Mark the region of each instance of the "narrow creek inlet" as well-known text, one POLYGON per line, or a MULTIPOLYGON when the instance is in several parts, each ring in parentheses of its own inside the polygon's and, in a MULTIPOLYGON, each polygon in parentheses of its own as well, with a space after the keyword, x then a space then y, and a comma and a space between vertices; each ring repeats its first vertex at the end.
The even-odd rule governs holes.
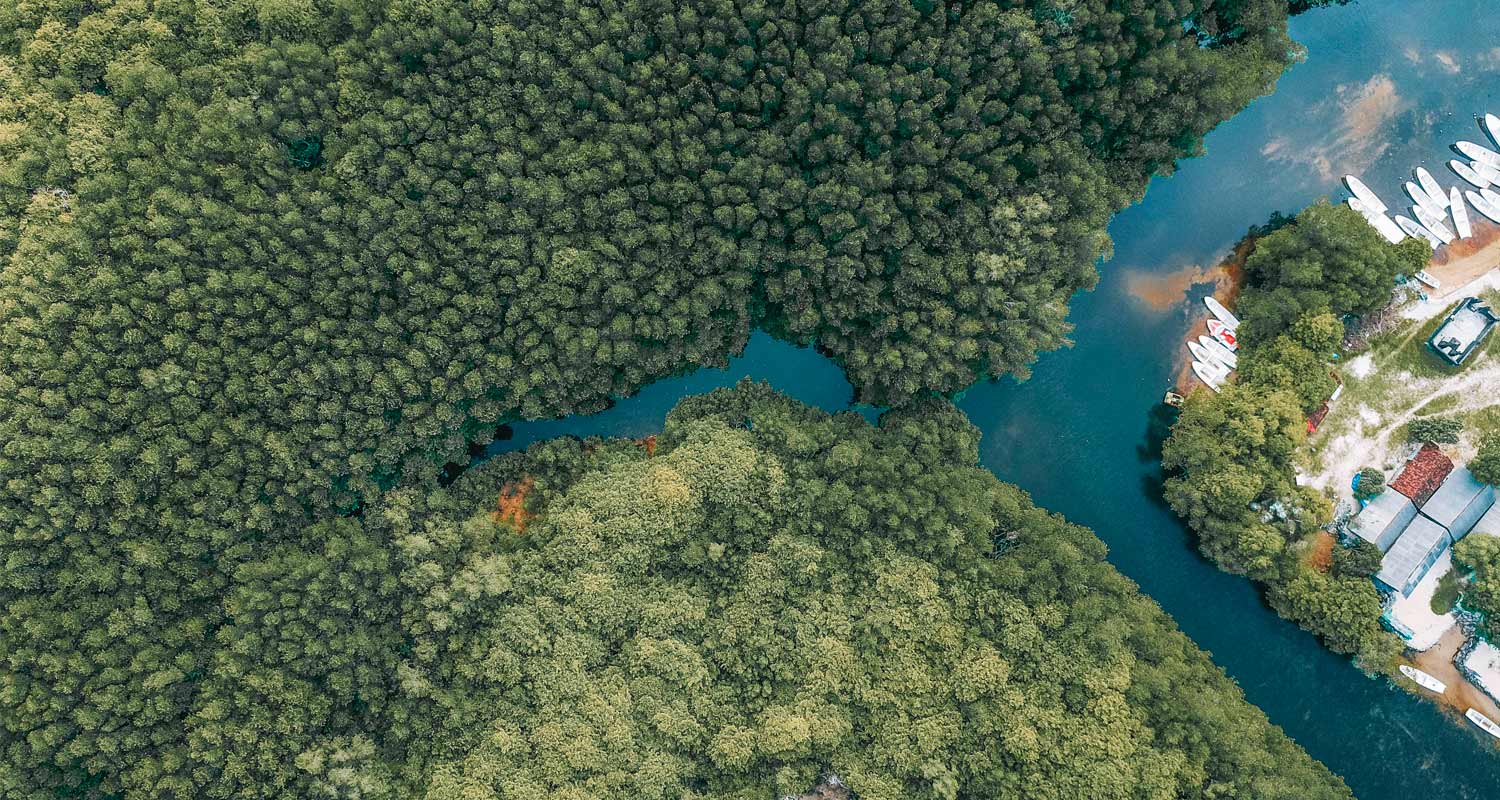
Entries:
MULTIPOLYGON (((1480 732, 1453 723, 1436 708, 1366 676, 1266 607, 1249 582, 1220 572, 1199 556, 1186 530, 1160 501, 1160 471, 1154 446, 1164 431, 1157 404, 1175 374, 1183 332, 1201 319, 1202 275, 1252 226, 1276 211, 1292 212, 1323 196, 1341 197, 1338 175, 1352 171, 1393 201, 1403 175, 1423 164, 1446 179, 1447 142, 1476 135, 1472 114, 1500 110, 1500 32, 1476 23, 1494 12, 1490 0, 1361 0, 1356 5, 1307 13, 1293 20, 1293 37, 1308 49, 1308 58, 1283 77, 1276 91, 1206 137, 1204 157, 1182 162, 1176 175, 1153 181, 1144 201, 1117 216, 1109 229, 1116 245, 1097 289, 1073 300, 1074 347, 1043 355, 1028 382, 1005 381, 972 387, 958 405, 984 433, 982 459, 1000 478, 1025 488, 1040 505, 1094 530, 1110 547, 1110 560, 1176 619, 1181 628, 1242 686, 1249 699, 1367 800, 1425 797, 1485 799, 1500 796, 1500 753, 1480 732)), ((561 434, 640 436, 656 429, 678 398, 751 377, 829 411, 847 408, 852 391, 837 367, 820 355, 757 335, 727 370, 707 370, 655 384, 599 415, 513 425, 513 438, 490 446, 495 453, 561 434)))

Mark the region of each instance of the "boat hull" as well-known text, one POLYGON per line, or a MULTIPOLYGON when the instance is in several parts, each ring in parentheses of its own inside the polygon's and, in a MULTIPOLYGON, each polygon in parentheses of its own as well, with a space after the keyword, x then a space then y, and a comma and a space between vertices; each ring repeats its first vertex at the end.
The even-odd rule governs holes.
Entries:
POLYGON ((1237 369, 1237 355, 1223 344, 1206 335, 1199 335, 1198 342, 1208 354, 1231 369, 1237 369))
POLYGON ((1347 175, 1342 179, 1347 189, 1367 207, 1380 213, 1385 213, 1388 209, 1387 205, 1366 185, 1358 178, 1352 175, 1347 175))
POLYGON ((1454 144, 1457 151, 1469 158, 1500 170, 1500 154, 1473 142, 1467 141, 1461 141, 1454 144))
POLYGON ((1446 684, 1428 673, 1402 663, 1399 668, 1402 674, 1424 688, 1439 694, 1446 692, 1446 684))
POLYGON ((1463 196, 1457 186, 1452 186, 1449 191, 1451 216, 1453 220, 1457 237, 1461 239, 1467 239, 1473 236, 1472 227, 1469 220, 1463 196))
POLYGON ((1220 391, 1220 382, 1222 379, 1222 375, 1209 371, 1202 363, 1195 360, 1192 364, 1192 369, 1194 373, 1199 379, 1203 383, 1216 393, 1220 391))
POLYGON ((1486 217, 1495 222, 1500 223, 1500 209, 1493 206, 1481 195, 1472 191, 1467 191, 1466 197, 1471 205, 1482 214, 1486 217))
POLYGON ((1495 722, 1476 710, 1471 708, 1466 711, 1465 715, 1470 721, 1493 737, 1500 738, 1500 725, 1495 722))
POLYGON ((1489 181, 1480 176, 1480 174, 1468 165, 1455 159, 1448 162, 1449 167, 1456 175, 1476 188, 1485 188, 1490 185, 1489 181))
POLYGON ((1237 351, 1237 334, 1217 318, 1209 318, 1207 322, 1207 329, 1211 337, 1232 351, 1237 351))
POLYGON ((1214 297, 1210 295, 1204 298, 1205 305, 1212 314, 1226 325, 1231 330, 1236 330, 1240 324, 1240 320, 1214 297))
POLYGON ((1424 227, 1410 218, 1400 215, 1396 215, 1394 220, 1399 227, 1411 236, 1421 238, 1429 242, 1432 249, 1436 250, 1441 244, 1440 240, 1424 227))
POLYGON ((1426 194, 1431 198, 1433 202, 1446 208, 1448 204, 1448 193, 1444 190, 1431 173, 1424 168, 1418 167, 1415 171, 1418 183, 1426 194))

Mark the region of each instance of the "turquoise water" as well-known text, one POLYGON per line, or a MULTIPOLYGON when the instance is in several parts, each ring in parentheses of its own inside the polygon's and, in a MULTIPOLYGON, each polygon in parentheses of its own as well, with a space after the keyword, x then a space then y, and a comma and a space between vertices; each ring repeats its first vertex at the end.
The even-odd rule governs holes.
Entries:
MULTIPOLYGON (((1154 180, 1143 203, 1118 215, 1110 227, 1116 248, 1097 289, 1073 300, 1074 347, 1042 356, 1030 382, 1005 381, 973 387, 959 405, 983 431, 982 459, 999 477, 1027 489, 1038 503, 1092 529, 1110 546, 1110 560, 1161 605, 1244 689, 1247 696, 1310 752, 1340 774, 1363 799, 1500 798, 1500 756, 1481 733, 1449 722, 1435 707, 1371 679, 1269 610, 1249 582, 1219 572, 1199 556, 1185 529, 1159 501, 1160 474, 1152 442, 1162 431, 1158 402, 1175 374, 1182 332, 1200 318, 1202 287, 1161 308, 1132 296, 1142 277, 1189 276, 1219 260, 1248 227, 1277 210, 1292 212, 1322 196, 1343 197, 1336 178, 1356 171, 1395 209, 1401 181, 1412 167, 1424 163, 1446 185, 1458 181, 1443 165, 1456 138, 1483 139, 1470 115, 1490 108, 1500 114, 1500 26, 1481 18, 1495 13, 1494 0, 1363 0, 1352 7, 1314 12, 1294 20, 1293 36, 1308 48, 1308 58, 1282 78, 1278 90, 1208 136, 1205 156, 1184 162, 1175 176, 1154 180)), ((847 408, 852 392, 839 370, 823 357, 758 335, 727 370, 707 370, 654 385, 599 415, 515 425, 513 438, 491 448, 504 451, 557 435, 643 435, 658 429, 677 398, 752 377, 829 411, 847 408)))

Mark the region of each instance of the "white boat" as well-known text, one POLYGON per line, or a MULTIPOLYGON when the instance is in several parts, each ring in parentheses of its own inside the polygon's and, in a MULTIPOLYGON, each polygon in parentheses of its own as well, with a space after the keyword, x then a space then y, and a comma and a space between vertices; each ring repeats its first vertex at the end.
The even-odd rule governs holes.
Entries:
POLYGON ((1490 113, 1486 113, 1483 118, 1483 125, 1491 140, 1498 147, 1500 147, 1500 116, 1490 113))
POLYGON ((1196 341, 1190 341, 1186 343, 1196 362, 1203 364, 1205 368, 1212 370, 1218 374, 1221 378, 1227 375, 1231 370, 1228 364, 1219 361, 1209 351, 1196 341))
POLYGON ((1408 180, 1404 185, 1407 194, 1417 205, 1425 209, 1434 217, 1441 217, 1445 211, 1444 207, 1427 194, 1420 186, 1408 180))
POLYGON ((1473 207, 1486 217, 1495 222, 1500 223, 1500 208, 1497 208, 1481 195, 1473 191, 1469 191, 1465 193, 1466 198, 1473 207))
POLYGON ((1448 165, 1453 172, 1465 181, 1473 185, 1477 188, 1484 188, 1489 185, 1489 181, 1484 178, 1466 163, 1455 159, 1449 161, 1448 165))
POLYGON ((1451 215, 1454 223, 1457 236, 1461 239, 1467 239, 1473 236, 1472 227, 1469 220, 1463 196, 1457 186, 1452 186, 1449 191, 1451 215))
POLYGON ((1433 214, 1431 210, 1424 206, 1419 205, 1412 208, 1414 214, 1419 222, 1435 236, 1445 244, 1453 242, 1453 234, 1444 223, 1442 215, 1433 214))
POLYGON ((1497 193, 1495 190, 1486 188, 1479 191, 1478 195, 1490 205, 1493 209, 1500 210, 1500 193, 1497 193))
POLYGON ((1500 168, 1477 160, 1469 163, 1470 168, 1483 180, 1490 185, 1500 184, 1500 168))
POLYGON ((1237 369, 1237 355, 1225 345, 1206 335, 1198 335, 1198 342, 1211 356, 1232 369, 1237 369))
POLYGON ((1232 351, 1237 351, 1237 334, 1221 321, 1211 317, 1205 323, 1210 336, 1232 351))
POLYGON ((1444 693, 1446 689, 1446 684, 1430 674, 1409 665, 1403 664, 1399 666, 1400 672, 1424 688, 1440 694, 1444 693))
POLYGON ((1446 207, 1448 202, 1448 193, 1444 190, 1431 173, 1422 167, 1416 167, 1415 172, 1419 184, 1425 193, 1436 203, 1446 207))
POLYGON ((1500 154, 1473 142, 1467 141, 1459 141, 1454 146, 1459 152, 1469 158, 1500 169, 1500 154))
POLYGON ((1237 329, 1240 324, 1240 320, 1216 299, 1211 295, 1204 297, 1204 302, 1209 311, 1227 327, 1232 331, 1237 329))
POLYGON ((1352 197, 1345 200, 1349 207, 1362 215, 1367 221, 1375 229, 1392 244, 1398 243, 1406 238, 1406 234, 1387 217, 1384 213, 1372 211, 1357 198, 1352 197))
POLYGON ((1500 724, 1498 724, 1475 709, 1470 708, 1465 713, 1466 718, 1490 735, 1500 739, 1500 724))
POLYGON ((1424 270, 1420 270, 1414 273, 1413 277, 1417 280, 1435 290, 1441 288, 1441 281, 1424 270))
POLYGON ((1379 213, 1387 212, 1388 208, 1384 202, 1358 178, 1352 175, 1346 175, 1342 180, 1351 193, 1367 207, 1379 213))
POLYGON ((1216 393, 1220 391, 1220 385, 1223 378, 1226 373, 1216 372, 1206 366, 1202 363, 1196 360, 1192 362, 1192 369, 1195 375, 1207 386, 1216 393))
POLYGON ((1413 237, 1419 237, 1428 241, 1432 249, 1436 250, 1441 244, 1440 240, 1424 227, 1411 219, 1402 215, 1395 215, 1394 220, 1401 229, 1413 237))

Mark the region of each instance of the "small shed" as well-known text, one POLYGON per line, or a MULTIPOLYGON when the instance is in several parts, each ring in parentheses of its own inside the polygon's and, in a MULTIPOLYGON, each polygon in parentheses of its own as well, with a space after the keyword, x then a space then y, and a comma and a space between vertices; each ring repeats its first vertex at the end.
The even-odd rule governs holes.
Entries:
POLYGON ((1458 541, 1469 533, 1494 504, 1495 496, 1494 487, 1480 482, 1463 466, 1452 471, 1442 485, 1421 508, 1421 513, 1448 530, 1453 541, 1458 541))
POLYGON ((1420 508, 1436 492, 1454 468, 1453 462, 1434 444, 1429 442, 1423 445, 1412 459, 1407 463, 1402 471, 1388 486, 1409 498, 1420 508))
POLYGON ((1388 488, 1369 503, 1350 523, 1350 531, 1362 539, 1376 545, 1383 553, 1389 550, 1418 513, 1416 506, 1409 498, 1388 488))
POLYGON ((1406 529, 1383 559, 1381 569, 1375 577, 1379 583, 1403 596, 1408 595, 1451 542, 1447 529, 1424 516, 1418 515, 1406 529))
POLYGON ((1500 319, 1491 308, 1478 297, 1469 297, 1460 302, 1428 340, 1429 346, 1443 359, 1453 365, 1461 365, 1484 342, 1500 319))

